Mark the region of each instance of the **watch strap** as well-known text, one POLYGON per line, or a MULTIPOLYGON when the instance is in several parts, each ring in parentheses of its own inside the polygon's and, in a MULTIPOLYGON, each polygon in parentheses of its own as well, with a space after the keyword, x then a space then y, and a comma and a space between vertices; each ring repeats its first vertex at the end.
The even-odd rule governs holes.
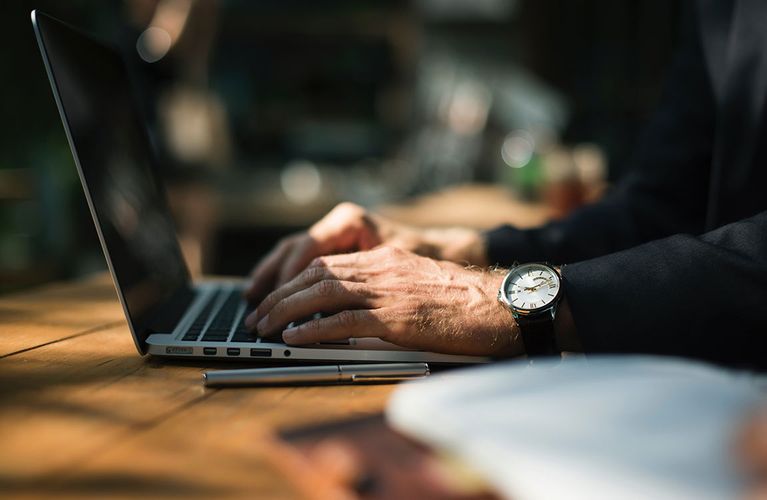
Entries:
POLYGON ((553 317, 550 311, 545 312, 547 313, 534 317, 521 317, 517 319, 526 353, 528 357, 552 356, 561 354, 557 344, 554 330, 553 317))

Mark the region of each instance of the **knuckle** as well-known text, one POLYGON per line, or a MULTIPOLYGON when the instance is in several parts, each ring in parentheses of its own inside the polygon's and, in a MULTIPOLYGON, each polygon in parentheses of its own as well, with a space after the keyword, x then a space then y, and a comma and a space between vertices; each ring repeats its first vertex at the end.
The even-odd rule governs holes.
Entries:
POLYGON ((303 273, 303 282, 308 283, 313 283, 318 282, 326 278, 326 273, 325 268, 316 266, 306 269, 303 273))
POLYGON ((265 311, 269 311, 273 306, 276 299, 276 292, 270 292, 264 299, 259 306, 259 310, 265 311))
POLYGON ((298 331, 299 331, 302 338, 303 339, 308 342, 315 342, 319 340, 321 336, 322 327, 321 320, 317 319, 313 319, 298 327, 298 331))
POLYGON ((337 326, 341 329, 348 329, 352 327, 357 324, 358 317, 356 312, 352 310, 343 310, 335 315, 335 321, 337 326))
POLYGON ((326 262, 324 257, 316 257, 311 260, 311 261, 308 267, 309 269, 326 267, 326 262))
POLYGON ((316 283, 314 287, 316 291, 317 295, 325 297, 336 294, 339 289, 339 285, 337 281, 333 280, 324 279, 316 283))

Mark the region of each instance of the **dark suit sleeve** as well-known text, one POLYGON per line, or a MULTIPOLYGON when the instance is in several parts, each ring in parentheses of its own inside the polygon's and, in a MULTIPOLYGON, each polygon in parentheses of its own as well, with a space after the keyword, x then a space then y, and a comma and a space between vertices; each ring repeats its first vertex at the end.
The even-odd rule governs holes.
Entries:
POLYGON ((743 365, 763 369, 767 368, 767 211, 756 216, 725 226, 701 236, 677 235, 606 256, 563 267, 564 285, 580 339, 586 352, 651 353, 689 356, 732 365, 743 365))
POLYGON ((487 251, 490 262, 505 265, 515 262, 544 261, 560 264, 580 261, 635 246, 644 242, 683 232, 698 234, 704 231, 705 206, 708 190, 714 129, 715 106, 712 86, 707 73, 697 27, 697 20, 692 14, 685 29, 681 46, 672 65, 669 79, 658 110, 653 116, 636 148, 629 175, 602 201, 582 209, 565 219, 532 230, 519 230, 510 226, 504 226, 486 233, 487 251))
POLYGON ((547 261, 559 264, 574 263, 563 268, 564 287, 578 334, 587 353, 646 353, 688 356, 726 364, 767 369, 767 211, 704 234, 704 221, 714 137, 715 102, 694 20, 687 32, 686 41, 676 59, 662 101, 637 149, 631 175, 601 202, 578 211, 570 217, 533 230, 518 230, 507 225, 487 233, 488 256, 492 262, 508 265, 515 261, 547 261))

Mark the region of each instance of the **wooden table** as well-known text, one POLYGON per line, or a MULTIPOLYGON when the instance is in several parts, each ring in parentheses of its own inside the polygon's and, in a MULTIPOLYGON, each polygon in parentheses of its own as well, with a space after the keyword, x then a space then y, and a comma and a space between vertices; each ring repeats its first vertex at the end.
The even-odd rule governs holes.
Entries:
POLYGON ((172 362, 138 356, 110 279, 102 274, 82 282, 50 285, 33 291, 0 298, 0 496, 8 498, 45 497, 97 498, 174 497, 210 497, 288 498, 297 496, 291 485, 269 458, 274 449, 272 438, 277 430, 311 423, 380 412, 394 385, 205 390, 200 382, 203 369, 223 366, 196 362, 172 362))

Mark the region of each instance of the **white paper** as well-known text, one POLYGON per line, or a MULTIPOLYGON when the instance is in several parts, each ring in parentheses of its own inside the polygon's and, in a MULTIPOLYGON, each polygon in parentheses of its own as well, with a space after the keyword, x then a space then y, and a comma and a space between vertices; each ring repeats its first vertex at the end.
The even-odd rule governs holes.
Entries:
POLYGON ((557 363, 545 362, 532 365, 519 361, 445 373, 421 382, 405 384, 395 392, 386 410, 391 426, 438 449, 451 452, 482 473, 502 495, 519 499, 664 499, 668 498, 715 499, 739 497, 740 487, 731 454, 735 430, 764 397, 754 376, 678 359, 642 356, 626 357, 613 356, 557 363))

